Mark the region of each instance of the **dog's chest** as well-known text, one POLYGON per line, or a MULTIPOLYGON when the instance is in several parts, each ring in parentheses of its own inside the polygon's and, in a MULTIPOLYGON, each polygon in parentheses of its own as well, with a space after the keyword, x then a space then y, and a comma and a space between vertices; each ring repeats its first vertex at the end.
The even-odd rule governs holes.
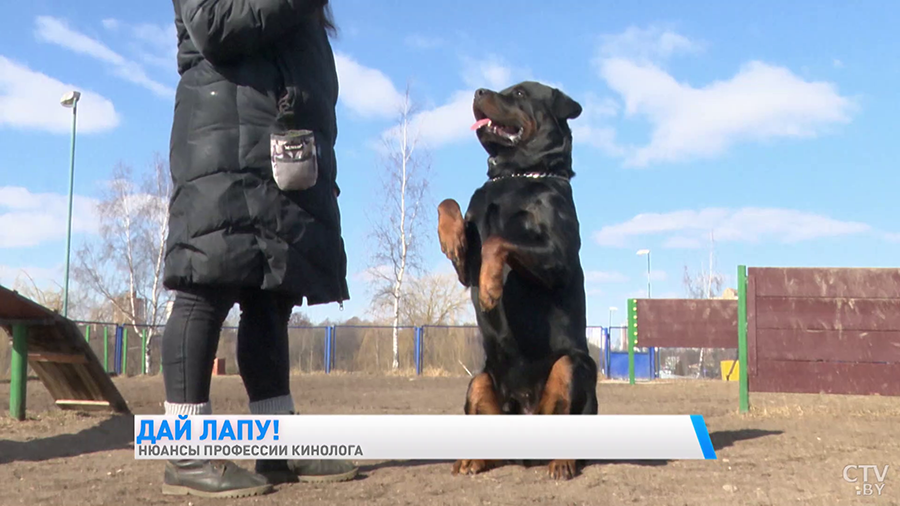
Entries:
POLYGON ((553 191, 545 186, 536 183, 524 184, 516 182, 496 182, 487 184, 474 193, 466 214, 466 220, 475 224, 482 238, 495 234, 501 233, 510 228, 521 229, 522 227, 529 228, 533 224, 535 212, 552 205, 553 191))

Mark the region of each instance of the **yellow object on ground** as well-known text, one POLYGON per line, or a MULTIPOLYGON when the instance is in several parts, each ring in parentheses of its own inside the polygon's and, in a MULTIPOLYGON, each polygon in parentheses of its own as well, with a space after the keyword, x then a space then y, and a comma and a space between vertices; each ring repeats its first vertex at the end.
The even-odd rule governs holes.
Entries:
POLYGON ((739 377, 739 370, 740 366, 739 362, 732 360, 724 360, 720 362, 721 374, 723 381, 738 381, 739 377))

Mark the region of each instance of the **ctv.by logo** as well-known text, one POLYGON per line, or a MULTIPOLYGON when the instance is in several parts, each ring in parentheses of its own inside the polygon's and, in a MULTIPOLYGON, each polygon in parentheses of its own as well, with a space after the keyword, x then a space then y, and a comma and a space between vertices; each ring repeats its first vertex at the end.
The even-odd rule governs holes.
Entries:
POLYGON ((843 479, 849 483, 858 483, 859 479, 859 471, 862 471, 862 481, 861 486, 857 486, 856 495, 865 496, 880 496, 885 486, 884 482, 886 477, 889 466, 885 464, 882 470, 877 465, 846 465, 843 470, 843 479), (873 471, 875 483, 869 481, 870 476, 869 471, 873 471), (855 477, 851 477, 850 472, 856 470, 855 477))

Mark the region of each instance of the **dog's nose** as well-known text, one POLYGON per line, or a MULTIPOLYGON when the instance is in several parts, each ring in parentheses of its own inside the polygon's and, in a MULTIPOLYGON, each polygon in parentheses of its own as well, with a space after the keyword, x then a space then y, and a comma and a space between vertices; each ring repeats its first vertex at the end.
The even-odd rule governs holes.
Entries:
POLYGON ((489 93, 489 90, 483 88, 479 88, 481 89, 476 90, 475 95, 477 97, 481 97, 489 93))

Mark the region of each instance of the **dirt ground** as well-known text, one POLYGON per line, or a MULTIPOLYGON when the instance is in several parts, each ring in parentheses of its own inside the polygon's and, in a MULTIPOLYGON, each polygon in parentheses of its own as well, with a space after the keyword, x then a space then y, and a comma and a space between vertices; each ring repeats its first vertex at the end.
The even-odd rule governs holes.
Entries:
MULTIPOLYGON (((40 382, 30 381, 28 397, 29 419, 20 423, 0 414, 0 505, 288 505, 517 505, 521 504, 590 505, 654 504, 663 505, 900 505, 900 398, 759 394, 752 396, 753 410, 749 415, 737 414, 737 384, 712 381, 657 382, 650 384, 601 383, 598 387, 602 414, 704 414, 719 459, 715 461, 623 462, 589 463, 575 480, 557 483, 548 478, 544 466, 529 468, 512 465, 472 477, 451 477, 450 462, 362 462, 360 477, 351 482, 325 485, 292 484, 279 487, 274 494, 256 498, 223 501, 160 495, 163 461, 138 461, 133 458, 133 419, 58 411, 40 382), (849 464, 891 465, 881 497, 859 497, 856 485, 842 480, 842 469, 849 464)), ((467 378, 417 378, 331 374, 295 377, 294 396, 301 413, 460 413, 467 378)), ((115 380, 123 395, 136 414, 162 414, 163 388, 159 376, 115 380)), ((247 413, 244 392, 238 377, 216 377, 212 389, 215 412, 247 413)), ((0 399, 7 399, 9 386, 0 383, 0 399)))

